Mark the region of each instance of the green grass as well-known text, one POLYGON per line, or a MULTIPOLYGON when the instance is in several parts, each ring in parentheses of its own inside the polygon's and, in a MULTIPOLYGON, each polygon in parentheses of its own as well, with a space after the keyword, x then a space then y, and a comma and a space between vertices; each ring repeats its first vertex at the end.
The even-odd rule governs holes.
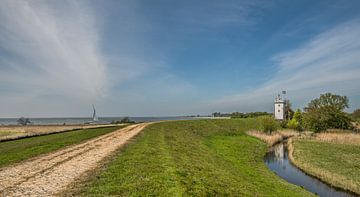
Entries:
POLYGON ((301 140, 295 140, 293 143, 294 150, 293 155, 295 162, 301 168, 313 175, 314 175, 333 185, 347 189, 360 194, 360 145, 338 144, 305 139, 301 140))
POLYGON ((0 142, 0 167, 24 160, 41 154, 50 152, 61 148, 70 145, 78 143, 113 131, 122 127, 107 127, 105 128, 99 128, 78 130, 60 133, 41 136, 26 138, 12 141, 0 142))
POLYGON ((166 122, 154 124, 148 127, 136 138, 135 142, 130 144, 96 176, 92 177, 86 187, 82 189, 80 193, 85 196, 107 196, 111 195, 122 196, 311 196, 312 194, 299 187, 288 183, 277 176, 267 168, 263 161, 263 157, 267 151, 266 144, 257 139, 246 135, 244 131, 260 127, 258 121, 254 119, 232 119, 228 120, 203 120, 166 122))

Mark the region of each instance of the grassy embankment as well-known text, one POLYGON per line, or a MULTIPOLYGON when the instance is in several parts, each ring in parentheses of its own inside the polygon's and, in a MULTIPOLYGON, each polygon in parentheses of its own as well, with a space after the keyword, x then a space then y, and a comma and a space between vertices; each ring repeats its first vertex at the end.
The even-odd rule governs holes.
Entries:
POLYGON ((324 181, 334 186, 342 188, 360 194, 360 134, 343 134, 321 134, 315 137, 307 139, 296 139, 291 142, 292 160, 294 164, 308 173, 319 178, 324 181))
POLYGON ((61 133, 51 134, 42 136, 20 139, 12 141, 0 142, 0 167, 24 160, 41 154, 50 152, 61 148, 70 145, 82 142, 89 139, 111 132, 124 126, 116 126, 114 127, 99 128, 89 129, 85 129, 72 131, 61 133))
POLYGON ((92 176, 87 184, 80 192, 83 196, 105 196, 109 195, 124 196, 146 196, 150 195, 159 196, 207 196, 211 195, 226 196, 311 196, 312 194, 297 186, 288 183, 280 178, 268 169, 262 159, 268 149, 265 143, 253 137, 246 135, 245 131, 258 128, 260 123, 255 119, 232 119, 230 120, 205 120, 183 121, 156 123, 148 127, 140 134, 136 138, 134 142, 129 144, 102 170, 96 176, 92 176))

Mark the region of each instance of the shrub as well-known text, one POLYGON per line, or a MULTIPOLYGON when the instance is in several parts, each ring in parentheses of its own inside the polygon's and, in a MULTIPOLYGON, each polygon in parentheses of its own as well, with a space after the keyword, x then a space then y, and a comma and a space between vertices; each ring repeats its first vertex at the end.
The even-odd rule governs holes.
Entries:
POLYGON ((261 119, 262 124, 262 128, 263 132, 271 134, 272 132, 276 131, 279 127, 279 123, 271 116, 266 116, 261 118, 262 120, 261 119))
POLYGON ((298 130, 299 126, 299 122, 294 118, 292 119, 288 122, 287 127, 294 130, 298 130))
POLYGON ((280 121, 279 125, 280 127, 285 129, 288 128, 288 121, 286 120, 282 120, 284 121, 280 121))
POLYGON ((113 120, 112 119, 111 124, 115 124, 130 123, 135 123, 135 121, 131 121, 129 117, 124 117, 124 118, 119 121, 118 119, 117 121, 113 120))
POLYGON ((303 119, 302 114, 299 108, 294 114, 293 119, 290 120, 287 125, 288 127, 288 128, 301 132, 299 131, 303 131, 303 119))

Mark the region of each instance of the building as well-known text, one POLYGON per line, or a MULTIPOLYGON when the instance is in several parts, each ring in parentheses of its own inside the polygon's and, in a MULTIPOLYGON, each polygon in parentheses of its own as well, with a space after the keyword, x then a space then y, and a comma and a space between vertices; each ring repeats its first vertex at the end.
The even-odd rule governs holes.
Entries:
POLYGON ((285 101, 281 96, 279 93, 278 95, 275 99, 274 115, 276 120, 284 120, 285 118, 285 101))

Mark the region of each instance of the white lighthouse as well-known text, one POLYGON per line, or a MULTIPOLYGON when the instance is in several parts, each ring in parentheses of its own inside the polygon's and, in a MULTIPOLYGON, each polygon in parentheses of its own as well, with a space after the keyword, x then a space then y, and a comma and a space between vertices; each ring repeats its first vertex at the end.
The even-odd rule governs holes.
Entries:
POLYGON ((278 95, 275 99, 274 115, 276 120, 284 120, 285 118, 285 101, 281 96, 279 93, 278 95))

